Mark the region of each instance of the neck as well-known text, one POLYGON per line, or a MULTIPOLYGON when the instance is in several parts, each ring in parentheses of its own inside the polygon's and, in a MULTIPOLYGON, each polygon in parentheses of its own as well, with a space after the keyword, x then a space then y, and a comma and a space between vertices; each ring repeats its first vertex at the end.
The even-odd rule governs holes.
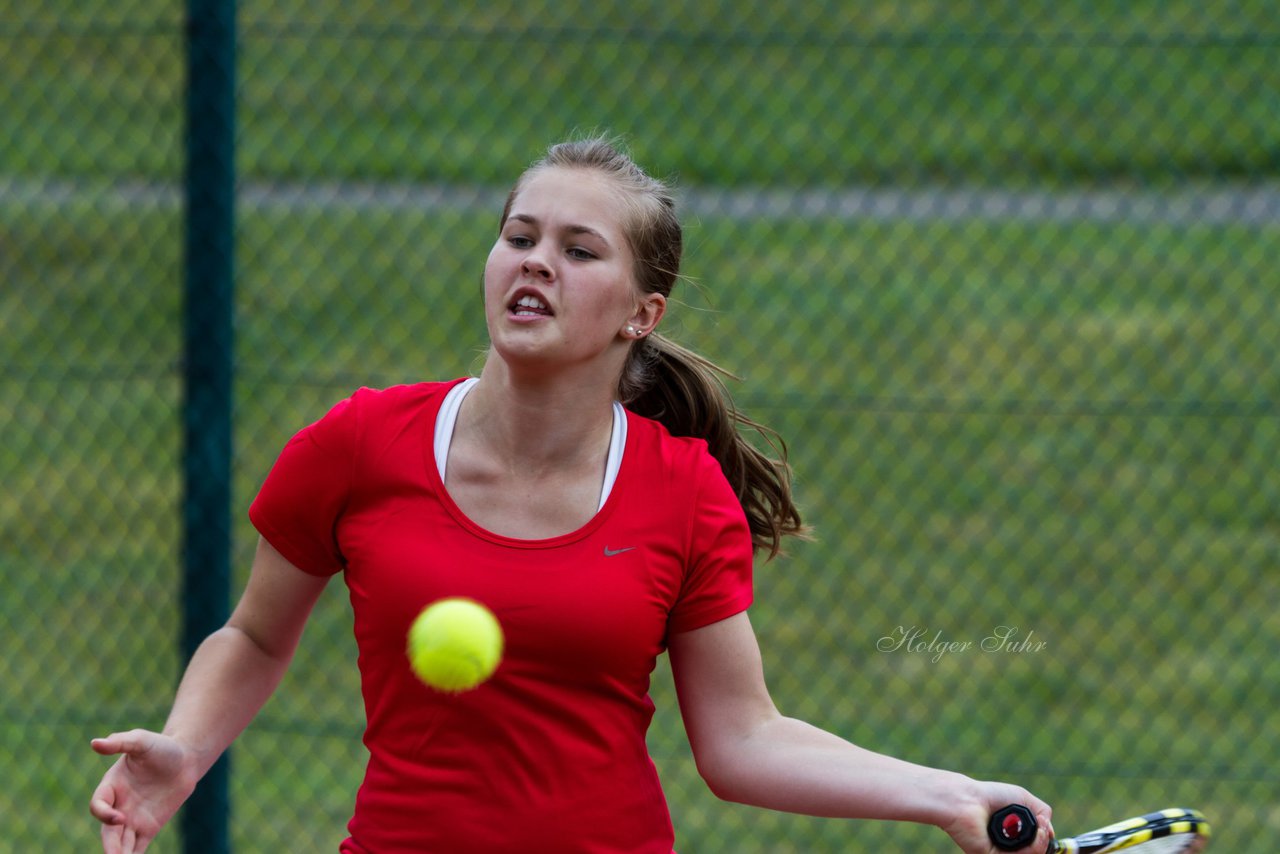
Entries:
POLYGON ((481 373, 480 381, 468 396, 459 417, 459 430, 465 430, 495 458, 526 471, 545 467, 571 465, 580 460, 592 466, 602 459, 612 428, 614 389, 601 383, 580 382, 579 378, 527 379, 516 377, 502 366, 501 360, 490 358, 481 373))

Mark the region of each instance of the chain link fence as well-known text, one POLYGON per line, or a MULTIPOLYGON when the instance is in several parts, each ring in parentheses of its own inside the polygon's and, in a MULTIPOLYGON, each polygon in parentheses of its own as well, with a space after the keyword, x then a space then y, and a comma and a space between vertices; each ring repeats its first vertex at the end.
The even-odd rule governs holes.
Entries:
MULTIPOLYGON (((238 7, 233 591, 242 586, 255 538, 243 512, 285 439, 355 388, 474 373, 486 344, 478 281, 507 185, 550 143, 582 130, 619 133, 640 162, 679 184, 689 252, 666 331, 738 373, 738 403, 788 439, 800 498, 819 536, 759 570, 754 618, 778 706, 867 746, 920 762, 1022 783, 1054 804, 1059 830, 1074 831, 1160 806, 1191 804, 1210 814, 1220 852, 1267 852, 1280 826, 1280 476, 1280 7, 1274 2, 909 3, 763 2, 378 3, 284 0, 238 7)), ((88 751, 89 736, 163 722, 179 670, 185 9, 173 0, 0 0, 0 484, 0 565, 5 577, 0 738, 9 782, 0 792, 7 851, 91 851, 97 832, 86 801, 107 763, 88 751)), ((231 840, 243 852, 336 850, 363 770, 362 713, 345 591, 330 584, 283 686, 231 753, 231 840)), ((655 676, 651 749, 667 788, 682 852, 949 850, 936 829, 786 816, 718 802, 696 777, 663 662, 655 676)), ((179 850, 175 825, 150 850, 179 850)))

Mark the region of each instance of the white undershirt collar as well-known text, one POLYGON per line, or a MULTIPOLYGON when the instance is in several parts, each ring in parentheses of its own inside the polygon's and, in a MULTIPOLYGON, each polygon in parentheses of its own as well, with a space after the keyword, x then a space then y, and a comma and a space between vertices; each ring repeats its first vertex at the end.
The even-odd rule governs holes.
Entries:
MULTIPOLYGON (((464 398, 480 380, 472 377, 457 384, 448 392, 436 419, 433 447, 435 461, 442 483, 445 479, 447 459, 459 411, 464 398)), ((604 506, 615 482, 619 471, 626 442, 627 427, 625 410, 619 402, 613 401, 613 418, 610 443, 606 463, 606 467, 597 511, 604 506)))

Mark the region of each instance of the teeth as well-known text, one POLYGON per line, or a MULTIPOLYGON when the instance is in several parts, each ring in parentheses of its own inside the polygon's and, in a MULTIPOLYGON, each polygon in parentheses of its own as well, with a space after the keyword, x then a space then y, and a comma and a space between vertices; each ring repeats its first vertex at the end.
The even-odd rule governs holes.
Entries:
POLYGON ((530 295, 524 295, 516 303, 516 307, 521 307, 532 308, 540 310, 547 310, 548 307, 541 301, 535 297, 530 295))

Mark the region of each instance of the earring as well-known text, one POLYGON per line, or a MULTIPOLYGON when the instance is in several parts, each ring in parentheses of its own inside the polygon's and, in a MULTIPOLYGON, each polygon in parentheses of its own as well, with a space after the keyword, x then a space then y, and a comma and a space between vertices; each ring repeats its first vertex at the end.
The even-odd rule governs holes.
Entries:
POLYGON ((629 325, 625 328, 628 335, 635 336, 637 332, 636 327, 629 325))

